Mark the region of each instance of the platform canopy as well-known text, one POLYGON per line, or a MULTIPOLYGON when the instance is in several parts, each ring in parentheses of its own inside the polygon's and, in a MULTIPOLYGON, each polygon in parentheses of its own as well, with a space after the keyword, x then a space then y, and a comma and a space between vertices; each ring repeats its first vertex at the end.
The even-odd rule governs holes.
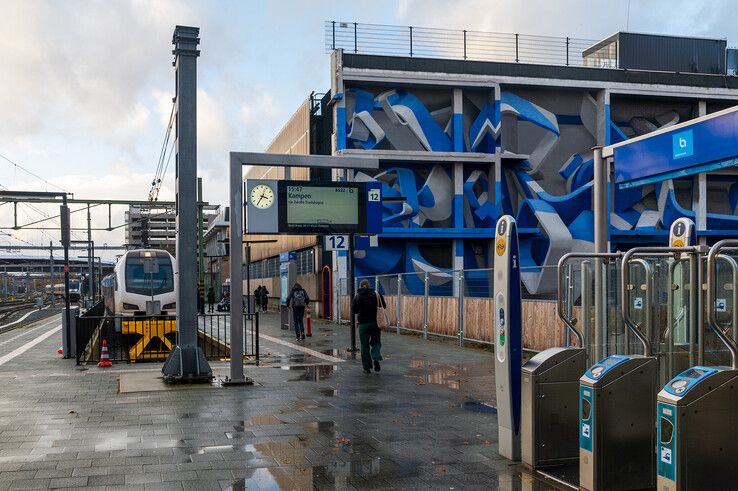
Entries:
POLYGON ((648 134, 603 148, 603 157, 613 157, 614 181, 622 189, 702 173, 714 171, 738 165, 738 105, 730 108, 652 132, 648 134))

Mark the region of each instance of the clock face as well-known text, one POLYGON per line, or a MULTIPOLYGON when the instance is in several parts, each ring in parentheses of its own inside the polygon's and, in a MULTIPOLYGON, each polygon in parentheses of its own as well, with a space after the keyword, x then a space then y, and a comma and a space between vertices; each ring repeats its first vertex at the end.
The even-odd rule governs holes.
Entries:
POLYGON ((273 189, 267 185, 263 184, 259 184, 252 188, 250 199, 252 205, 258 208, 262 209, 266 209, 270 207, 274 202, 274 198, 275 198, 273 189))

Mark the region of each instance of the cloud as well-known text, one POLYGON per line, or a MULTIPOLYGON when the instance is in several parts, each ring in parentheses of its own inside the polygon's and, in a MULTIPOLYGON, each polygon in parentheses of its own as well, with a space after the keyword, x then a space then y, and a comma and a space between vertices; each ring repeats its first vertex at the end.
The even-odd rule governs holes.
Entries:
POLYGON ((733 4, 725 0, 716 0, 709 2, 696 2, 685 0, 671 0, 642 2, 599 0, 528 0, 524 2, 512 0, 457 0, 450 2, 443 0, 398 0, 397 15, 399 22, 421 26, 464 30, 476 30, 501 33, 515 33, 544 36, 568 36, 578 38, 601 39, 619 30, 714 37, 735 36, 738 31, 730 16, 723 15, 733 10, 733 4))
POLYGON ((230 124, 223 108, 219 102, 212 97, 209 93, 202 89, 198 89, 197 98, 197 120, 198 142, 198 152, 200 159, 210 156, 221 153, 226 155, 229 149, 229 144, 233 139, 233 130, 230 124))
POLYGON ((73 136, 81 131, 109 141, 128 140, 147 123, 143 103, 149 84, 171 80, 170 55, 166 50, 146 50, 146 46, 171 34, 173 18, 192 16, 192 9, 186 5, 179 6, 173 2, 133 2, 73 1, 61 3, 30 0, 22 2, 4 2, 4 14, 0 19, 0 28, 6 34, 0 40, 0 48, 5 54, 4 64, 14 76, 3 78, 3 90, 0 96, 0 113, 14 116, 0 120, 0 132, 7 138, 37 134, 45 129, 73 136))
MULTIPOLYGON (((243 132, 245 136, 244 144, 247 149, 253 151, 264 151, 280 129, 287 121, 290 115, 280 103, 275 94, 263 87, 257 87, 252 90, 247 100, 240 108, 240 121, 244 124, 243 132)), ((298 109, 296 105, 293 110, 298 109)))

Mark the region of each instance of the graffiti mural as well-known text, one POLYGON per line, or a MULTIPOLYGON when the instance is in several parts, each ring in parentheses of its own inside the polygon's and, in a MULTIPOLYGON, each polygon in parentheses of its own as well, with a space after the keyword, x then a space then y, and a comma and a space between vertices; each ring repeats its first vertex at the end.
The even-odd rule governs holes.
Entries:
MULTIPOLYGON (((570 90, 501 88, 462 90, 461 101, 454 99, 454 90, 369 87, 350 88, 346 91, 345 148, 384 151, 502 153, 502 167, 496 180, 493 169, 470 162, 463 162, 462 182, 456 184, 454 164, 398 161, 375 174, 357 173, 355 179, 381 181, 385 196, 403 199, 384 204, 384 237, 380 237, 380 247, 363 250, 357 260, 357 274, 412 272, 433 272, 436 279, 453 270, 452 256, 461 256, 464 268, 486 268, 490 263, 485 241, 493 237, 496 220, 503 214, 515 215, 519 225, 522 280, 529 294, 546 294, 556 291, 556 263, 565 252, 593 250, 593 219, 591 193, 593 173, 592 147, 597 143, 598 106, 593 92, 570 90), (436 250, 421 247, 432 238, 436 250)), ((678 216, 694 217, 692 178, 688 178, 614 192, 610 224, 612 242, 658 241, 653 231, 665 231, 678 216)), ((612 101, 612 112, 606 130, 612 144, 693 118, 693 104, 683 101, 644 101, 624 99, 612 101)), ((710 194, 724 198, 709 204, 708 229, 738 229, 738 179, 726 175, 709 179, 710 194)))

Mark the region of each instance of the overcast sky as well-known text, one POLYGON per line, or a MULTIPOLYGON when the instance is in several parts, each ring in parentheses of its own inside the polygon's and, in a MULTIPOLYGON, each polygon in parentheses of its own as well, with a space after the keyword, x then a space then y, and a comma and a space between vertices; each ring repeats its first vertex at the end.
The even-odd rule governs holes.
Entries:
MULTIPOLYGON (((204 198, 213 203, 227 202, 227 155, 230 150, 261 151, 311 91, 323 92, 329 88, 329 62, 324 46, 323 21, 336 20, 601 39, 617 30, 726 37, 730 46, 738 39, 734 1, 635 1, 573 0, 404 0, 394 1, 270 0, 217 1, 121 0, 78 1, 0 0, 0 154, 46 179, 47 184, 0 158, 0 186, 11 189, 65 189, 77 197, 146 199, 160 151, 173 97, 172 34, 175 24, 200 26, 201 54, 198 63, 198 172, 204 179, 204 198)), ((27 242, 38 244, 58 239, 58 232, 1 230, 14 236, 0 235, 0 246, 27 242)), ((96 243, 123 244, 123 231, 94 233, 96 243)), ((37 220, 52 209, 21 207, 21 222, 37 220)), ((173 198, 174 168, 171 163, 159 198, 173 198)), ((12 224, 11 206, 0 206, 0 227, 12 224)), ((97 211, 93 219, 98 225, 107 224, 107 211, 97 211)), ((114 223, 122 223, 122 208, 114 213, 114 223)), ((73 220, 75 226, 85 225, 80 217, 73 220)))

